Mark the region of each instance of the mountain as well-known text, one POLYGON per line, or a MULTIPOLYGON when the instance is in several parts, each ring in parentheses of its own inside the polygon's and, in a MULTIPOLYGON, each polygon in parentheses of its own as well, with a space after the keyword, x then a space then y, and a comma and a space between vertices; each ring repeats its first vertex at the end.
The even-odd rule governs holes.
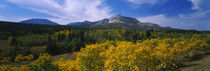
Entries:
POLYGON ((67 26, 77 27, 82 28, 87 28, 87 27, 98 23, 96 22, 85 21, 83 22, 76 22, 67 24, 67 26))
POLYGON ((83 21, 85 22, 78 22, 70 23, 67 25, 78 25, 91 24, 96 24, 97 22, 83 21))
POLYGON ((34 24, 40 24, 53 25, 60 25, 47 19, 29 19, 27 20, 21 21, 20 23, 34 24))
POLYGON ((105 24, 109 22, 109 19, 106 18, 98 21, 95 22, 98 24, 105 24))
POLYGON ((87 21, 81 22, 77 22, 68 24, 68 26, 71 26, 79 28, 87 28, 102 29, 119 28, 130 29, 145 30, 169 30, 173 28, 166 27, 162 27, 156 24, 151 23, 149 22, 143 23, 136 19, 136 18, 123 16, 119 15, 116 15, 118 16, 115 16, 109 19, 106 18, 98 21, 93 22, 87 21))
POLYGON ((117 15, 117 16, 111 18, 108 23, 121 23, 134 24, 140 24, 142 23, 135 18, 122 16, 121 15, 117 15))
POLYGON ((146 23, 141 23, 148 26, 158 27, 162 27, 160 25, 149 22, 144 22, 146 23))

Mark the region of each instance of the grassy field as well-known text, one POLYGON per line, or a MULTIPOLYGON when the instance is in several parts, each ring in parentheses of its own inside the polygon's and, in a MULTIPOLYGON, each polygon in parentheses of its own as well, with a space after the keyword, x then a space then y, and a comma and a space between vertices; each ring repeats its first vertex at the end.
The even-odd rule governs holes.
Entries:
POLYGON ((10 48, 9 44, 7 40, 0 40, 0 45, 1 55, 4 56, 8 56, 9 54, 10 48))

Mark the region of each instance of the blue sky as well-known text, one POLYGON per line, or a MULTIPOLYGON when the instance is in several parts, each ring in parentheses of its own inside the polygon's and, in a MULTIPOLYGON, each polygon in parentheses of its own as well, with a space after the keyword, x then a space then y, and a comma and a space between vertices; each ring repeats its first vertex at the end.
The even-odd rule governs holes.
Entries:
POLYGON ((160 25, 165 27, 169 26, 170 27, 184 29, 208 30, 210 30, 210 0, 0 0, 0 20, 17 22, 23 20, 33 18, 45 18, 51 20, 60 24, 64 25, 71 22, 86 21, 84 20, 95 21, 100 20, 104 18, 109 18, 116 15, 121 14, 119 15, 134 17, 138 19, 139 21, 144 22, 152 22, 160 25))

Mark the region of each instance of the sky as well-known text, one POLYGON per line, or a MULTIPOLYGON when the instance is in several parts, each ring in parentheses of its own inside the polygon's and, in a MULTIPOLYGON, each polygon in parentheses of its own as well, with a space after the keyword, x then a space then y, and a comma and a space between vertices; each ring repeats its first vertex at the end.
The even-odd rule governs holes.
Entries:
POLYGON ((3 21, 10 21, 17 22, 28 19, 35 18, 49 19, 50 20, 58 23, 62 25, 65 25, 72 22, 81 22, 86 20, 91 21, 95 21, 100 20, 106 18, 110 18, 116 15, 119 15, 133 17, 137 18, 139 21, 144 22, 151 22, 159 25, 165 27, 169 27, 183 29, 207 30, 210 30, 210 0, 0 0, 0 20, 3 21))

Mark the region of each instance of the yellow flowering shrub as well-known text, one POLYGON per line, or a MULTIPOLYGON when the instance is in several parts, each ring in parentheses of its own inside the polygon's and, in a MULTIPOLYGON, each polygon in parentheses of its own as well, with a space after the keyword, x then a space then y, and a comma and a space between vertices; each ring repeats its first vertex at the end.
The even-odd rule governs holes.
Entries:
MULTIPOLYGON (((28 70, 35 71, 156 71, 171 70, 175 69, 183 62, 184 58, 188 57, 192 57, 198 55, 206 53, 210 48, 208 43, 206 40, 202 39, 191 38, 187 39, 179 38, 175 39, 169 38, 162 39, 158 39, 140 40, 135 42, 121 41, 107 41, 104 43, 98 43, 90 45, 86 45, 86 48, 82 48, 78 54, 76 58, 76 60, 67 60, 61 59, 58 61, 52 62, 51 60, 51 56, 47 54, 40 55, 39 59, 34 62, 33 62, 27 66, 25 65, 21 67, 0 66, 0 71, 30 71, 28 70)), ((33 59, 33 55, 24 56, 20 55, 18 55, 15 60, 16 61, 28 61, 32 59, 33 59)), ((8 58, 6 58, 1 60, 1 62, 8 62, 8 58)), ((197 35, 193 37, 202 37, 198 35, 197 35)))
POLYGON ((35 57, 31 54, 27 56, 24 56, 20 54, 15 58, 15 62, 19 62, 30 61, 35 57))
POLYGON ((87 45, 86 48, 82 49, 81 50, 77 57, 77 61, 79 62, 80 70, 85 71, 94 71, 99 70, 99 71, 104 69, 104 58, 105 56, 99 53, 106 51, 105 50, 109 47, 114 43, 111 41, 107 41, 106 43, 98 44, 91 45, 87 45))
POLYGON ((31 54, 27 56, 25 56, 23 57, 27 60, 25 61, 30 61, 35 57, 31 54))
POLYGON ((188 48, 189 52, 189 54, 192 54, 189 56, 195 56, 200 54, 204 54, 206 52, 204 51, 208 51, 206 50, 210 48, 206 48, 208 47, 208 44, 203 40, 198 39, 198 40, 195 41, 190 43, 188 48))
POLYGON ((70 34, 70 31, 68 30, 63 30, 61 31, 55 32, 56 35, 61 34, 66 34, 66 35, 70 34))
POLYGON ((190 54, 196 55, 200 54, 205 53, 206 49, 210 49, 207 47, 209 47, 205 40, 199 40, 193 41, 186 39, 185 40, 181 39, 175 39, 167 38, 165 39, 153 39, 142 41, 137 41, 136 43, 125 41, 108 41, 104 43, 101 44, 87 45, 86 48, 82 49, 78 55, 77 60, 81 69, 82 70, 89 71, 93 71, 97 70, 102 71, 100 70, 111 71, 144 71, 144 70, 148 71, 152 71, 169 69, 173 69, 177 68, 180 63, 183 62, 184 58, 190 54))
POLYGON ((58 71, 58 66, 52 63, 51 59, 51 55, 47 54, 41 54, 37 60, 33 62, 28 65, 30 70, 33 71, 58 71))
POLYGON ((0 66, 0 71, 30 71, 28 66, 27 65, 23 65, 20 67, 13 67, 6 65, 4 66, 0 66))
POLYGON ((80 71, 79 67, 78 64, 79 66, 78 62, 70 60, 60 60, 53 63, 57 64, 60 71, 80 71))
POLYGON ((0 63, 9 63, 10 61, 10 57, 3 57, 0 61, 0 63))

